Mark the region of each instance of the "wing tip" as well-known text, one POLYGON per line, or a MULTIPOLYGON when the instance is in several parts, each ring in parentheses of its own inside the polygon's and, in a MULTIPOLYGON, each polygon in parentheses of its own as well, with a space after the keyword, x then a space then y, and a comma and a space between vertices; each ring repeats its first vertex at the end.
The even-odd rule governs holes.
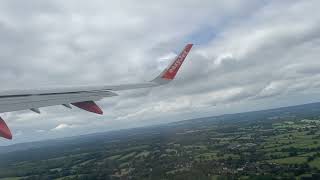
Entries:
POLYGON ((151 82, 154 82, 158 84, 165 84, 169 82, 174 79, 179 70, 183 63, 186 58, 191 50, 194 44, 192 43, 188 43, 181 52, 167 68, 155 79, 151 82))
POLYGON ((163 79, 172 80, 174 79, 179 70, 183 63, 190 51, 193 45, 193 44, 190 43, 186 45, 182 52, 178 55, 174 61, 166 70, 162 76, 163 79))

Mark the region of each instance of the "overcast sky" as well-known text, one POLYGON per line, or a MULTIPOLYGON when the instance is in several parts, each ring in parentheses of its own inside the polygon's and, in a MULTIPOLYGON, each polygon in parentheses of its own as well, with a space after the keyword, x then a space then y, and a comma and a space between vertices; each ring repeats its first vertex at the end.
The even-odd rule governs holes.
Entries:
POLYGON ((179 1, 165 0, 158 1, 142 0, 121 0, 117 1, 93 0, 30 0, 26 1, 12 0, 0 1, 0 73, 1 89, 18 89, 69 85, 94 85, 128 83, 148 81, 158 74, 183 47, 187 43, 195 43, 194 47, 174 82, 166 86, 150 89, 121 92, 119 97, 107 98, 97 103, 104 109, 105 114, 101 116, 82 111, 76 108, 71 110, 61 106, 42 108, 41 116, 29 111, 22 111, 2 114, 2 118, 6 120, 14 135, 13 142, 0 139, 0 145, 20 142, 62 137, 170 122, 180 120, 220 114, 255 110, 320 101, 320 0, 281 0, 256 1, 248 0, 183 0, 179 1))

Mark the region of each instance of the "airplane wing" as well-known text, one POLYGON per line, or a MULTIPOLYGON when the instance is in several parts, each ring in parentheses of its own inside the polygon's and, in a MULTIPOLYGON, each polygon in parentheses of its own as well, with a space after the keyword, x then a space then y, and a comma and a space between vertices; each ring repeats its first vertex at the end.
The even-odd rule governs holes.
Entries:
MULTIPOLYGON (((18 90, 0 91, 0 113, 30 109, 35 112, 40 114, 39 108, 44 107, 58 105, 62 105, 70 109, 72 105, 87 111, 99 114, 103 114, 103 112, 99 106, 95 102, 107 97, 117 96, 116 91, 144 88, 148 88, 163 85, 168 83, 174 79, 178 71, 194 44, 187 44, 183 50, 163 72, 156 78, 149 82, 133 84, 127 84, 111 86, 107 85, 103 86, 92 86, 70 87, 47 89, 18 90)), ((0 116, 0 136, 8 139, 12 139, 12 135, 5 121, 0 116)))

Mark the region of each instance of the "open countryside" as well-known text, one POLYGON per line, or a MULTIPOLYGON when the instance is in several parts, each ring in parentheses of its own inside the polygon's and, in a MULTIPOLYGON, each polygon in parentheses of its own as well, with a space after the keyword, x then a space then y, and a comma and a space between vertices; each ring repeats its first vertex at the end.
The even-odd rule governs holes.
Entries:
POLYGON ((38 147, 29 149, 22 149, 18 146, 0 149, 1 157, 0 175, 1 180, 28 179, 57 179, 61 180, 84 179, 173 179, 203 179, 207 180, 218 179, 224 179, 230 177, 241 179, 277 179, 281 178, 294 179, 319 179, 320 167, 320 103, 310 104, 270 110, 218 116, 185 121, 159 126, 127 130, 44 142, 39 142, 38 147))

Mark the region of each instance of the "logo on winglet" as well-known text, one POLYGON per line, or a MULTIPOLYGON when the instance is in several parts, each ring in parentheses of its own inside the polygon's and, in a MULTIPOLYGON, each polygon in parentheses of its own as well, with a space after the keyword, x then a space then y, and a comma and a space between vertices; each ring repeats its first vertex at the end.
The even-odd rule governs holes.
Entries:
POLYGON ((179 55, 177 59, 170 68, 169 71, 169 73, 174 73, 181 65, 188 54, 188 51, 186 50, 184 51, 179 55))
POLYGON ((174 62, 169 68, 166 72, 162 77, 162 78, 172 80, 175 76, 180 67, 188 54, 192 47, 192 44, 188 44, 185 48, 176 59, 174 62))

